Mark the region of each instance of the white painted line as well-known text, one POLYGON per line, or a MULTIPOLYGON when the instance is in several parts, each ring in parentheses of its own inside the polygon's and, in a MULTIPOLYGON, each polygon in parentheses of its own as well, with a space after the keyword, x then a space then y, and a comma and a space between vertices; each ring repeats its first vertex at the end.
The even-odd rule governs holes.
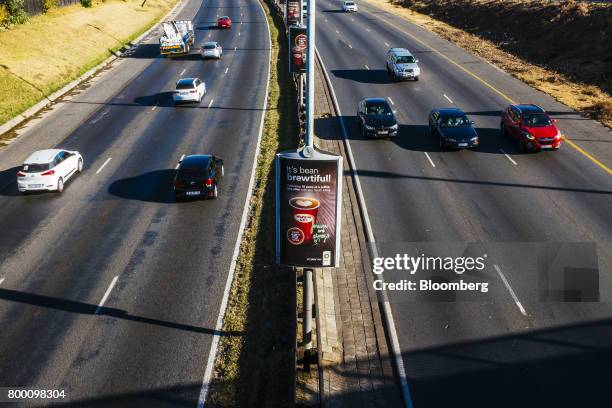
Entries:
POLYGON ((211 99, 207 107, 208 108, 210 108, 212 106, 214 99, 215 98, 211 99))
POLYGON ((525 316, 527 316, 527 314, 523 306, 516 295, 505 276, 497 264, 494 264, 494 267, 502 280, 504 284, 510 293, 515 303, 519 309, 521 313, 525 316))
POLYGON ((110 109, 111 108, 106 108, 100 115, 100 116, 90 122, 93 124, 97 123, 100 120, 109 113, 110 109))
POLYGON ((98 314, 105 303, 116 283, 118 279, 118 276, 115 276, 106 291, 95 312, 95 314, 98 314))
POLYGON ((390 46, 389 43, 385 42, 384 44, 388 47, 390 46))
POLYGON ((516 161, 515 161, 502 149, 500 149, 500 152, 504 154, 512 164, 516 166, 517 165, 518 165, 516 161))
POLYGON ((429 161, 432 166, 433 167, 435 168, 436 167, 433 161, 427 152, 424 152, 425 155, 429 161))
POLYGON ((453 101, 445 94, 442 95, 451 103, 453 103, 453 101))
POLYGON ((237 49, 237 47, 234 47, 234 51, 238 50, 237 49))
POLYGON ((180 72, 179 76, 181 76, 186 72, 186 68, 184 69, 180 72))
MULTIPOLYGON (((334 89, 323 61, 316 47, 315 48, 315 53, 321 65, 325 80, 329 87, 334 107, 341 126, 345 146, 351 174, 354 180, 359 203, 363 216, 368 244, 372 257, 374 258, 378 257, 378 251, 375 244, 375 240, 364 196, 359 177, 356 171, 357 168, 348 137, 346 128, 334 89)), ((391 349, 394 361, 400 381, 400 386, 403 397, 405 408, 413 408, 413 405, 398 338, 390 305, 386 291, 382 291, 381 295, 382 299, 383 314, 391 343, 391 349)), ((380 274, 378 278, 383 278, 380 274)))
POLYGON ((365 29, 367 30, 365 31, 370 32, 370 29, 368 28, 365 29))
POLYGON ((388 97, 389 102, 393 105, 395 105, 392 99, 390 98, 392 97, 388 97))
MULTIPOLYGON (((263 132, 263 128, 265 116, 265 111, 267 107, 270 78, 270 67, 272 63, 272 48, 270 28, 267 18, 265 20, 268 33, 269 50, 268 57, 269 62, 267 75, 266 88, 264 94, 263 109, 262 109, 257 141, 249 183, 243 207, 243 211, 233 254, 231 259, 230 266, 217 319, 209 353, 198 402, 197 408, 204 408, 211 378, 222 328, 230 291, 240 251, 240 245, 246 225, 247 220, 251 207, 251 197, 254 186, 257 161, 260 151, 260 144, 263 132)), ((265 17, 265 11, 261 2, 256 2, 260 5, 261 12, 265 17)))
POLYGON ((364 66, 367 70, 371 70, 370 69, 368 65, 364 65, 364 66))
POLYGON ((224 76, 225 75, 228 73, 229 69, 229 68, 228 66, 224 72, 224 76))
POLYGON ((99 174, 103 169, 111 160, 113 158, 109 157, 96 172, 95 174, 99 174))
POLYGON ((348 44, 348 47, 352 49, 353 48, 351 44, 348 44))
POLYGON ((1 278, 0 281, 0 285, 4 282, 5 278, 1 278))
POLYGON ((338 30, 336 30, 334 31, 338 34, 340 34, 338 30))
POLYGON ((178 170, 180 163, 183 159, 185 156, 185 154, 183 154, 180 158, 176 166, 175 165, 175 170, 178 170))
POLYGON ((242 33, 238 32, 238 36, 242 35, 240 34, 242 33))
POLYGON ((158 108, 158 102, 156 102, 156 103, 152 108, 151 110, 153 111, 156 110, 157 106, 158 108))

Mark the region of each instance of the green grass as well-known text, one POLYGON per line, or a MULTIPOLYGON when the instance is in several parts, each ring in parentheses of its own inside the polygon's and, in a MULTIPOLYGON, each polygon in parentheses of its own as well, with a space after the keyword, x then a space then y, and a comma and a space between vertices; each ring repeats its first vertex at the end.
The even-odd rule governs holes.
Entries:
POLYGON ((294 363, 293 352, 295 341, 295 283, 292 269, 274 265, 275 215, 274 176, 274 158, 276 152, 297 146, 298 129, 296 105, 297 96, 291 84, 285 57, 278 60, 278 55, 286 55, 286 38, 284 32, 279 31, 283 21, 275 13, 271 13, 266 0, 263 4, 269 20, 273 50, 268 101, 260 152, 257 162, 255 187, 251 201, 251 210, 249 222, 245 231, 224 322, 223 331, 244 333, 243 335, 223 337, 220 342, 215 368, 215 374, 207 403, 217 407, 244 407, 257 406, 274 407, 293 406, 294 363))
POLYGON ((45 14, 33 17, 26 23, 0 32, 0 124, 4 123, 26 110, 109 57, 112 51, 116 51, 151 27, 176 4, 177 0, 148 0, 144 7, 140 7, 141 0, 108 0, 95 4, 93 8, 86 9, 79 5, 53 9, 45 14))

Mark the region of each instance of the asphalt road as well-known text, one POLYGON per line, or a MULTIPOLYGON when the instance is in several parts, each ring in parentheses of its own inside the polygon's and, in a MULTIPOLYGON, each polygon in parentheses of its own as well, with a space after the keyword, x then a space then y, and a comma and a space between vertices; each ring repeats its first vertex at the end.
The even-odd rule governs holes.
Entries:
MULTIPOLYGON (((435 35, 362 1, 358 14, 341 13, 341 1, 318 2, 316 45, 331 79, 343 115, 379 254, 390 255, 403 252, 447 256, 488 253, 487 268, 481 273, 465 273, 463 280, 489 283, 488 293, 388 293, 411 394, 414 407, 539 407, 612 406, 607 380, 612 362, 612 209, 612 160, 610 131, 435 35), (559 151, 524 154, 499 133, 499 114, 511 100, 540 104, 557 119, 561 131, 583 150, 565 144, 559 151), (432 108, 459 106, 473 119, 483 145, 473 151, 441 151, 427 132, 427 114, 432 108), (374 96, 387 98, 396 110, 401 134, 394 140, 363 140, 354 119, 358 100, 374 96), (548 285, 542 282, 543 243, 577 243, 595 243, 599 269, 596 275, 592 247, 586 247, 588 261, 571 276, 548 276, 548 285), (419 82, 392 83, 386 76, 385 55, 390 46, 406 46, 420 61, 422 74, 419 82), (582 302, 576 302, 578 295, 567 288, 582 288, 582 302), (464 251, 461 243, 481 243, 464 251)), ((559 258, 570 265, 584 253, 579 247, 561 247, 559 258)), ((397 273, 386 279, 408 278, 397 273)), ((434 276, 437 281, 454 278, 434 276)))
POLYGON ((196 29, 196 45, 215 39, 225 48, 220 61, 201 61, 199 54, 173 59, 159 57, 156 30, 106 72, 28 125, 22 136, 0 151, 0 336, 0 385, 64 390, 73 406, 196 406, 199 397, 211 343, 246 198, 262 118, 269 61, 269 40, 266 18, 257 0, 189 0, 178 8, 176 19, 193 19, 196 29), (15 183, 15 170, 31 151, 57 146, 82 152, 86 169, 61 193, 18 195, 15 183), (174 203, 171 185, 174 168, 182 154, 211 153, 225 160, 225 176, 218 200, 174 203), (201 77, 209 91, 199 106, 173 107, 171 92, 178 77, 201 77), (214 29, 218 15, 229 15, 235 24, 231 30, 214 29), (97 308, 107 293, 104 306, 97 308))

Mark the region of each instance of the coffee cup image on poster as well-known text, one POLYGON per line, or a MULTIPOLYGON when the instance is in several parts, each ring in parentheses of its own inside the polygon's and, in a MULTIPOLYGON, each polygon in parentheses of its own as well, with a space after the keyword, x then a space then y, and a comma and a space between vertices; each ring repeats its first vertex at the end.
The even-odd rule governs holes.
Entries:
POLYGON ((341 164, 341 157, 317 151, 315 157, 307 159, 293 152, 277 155, 277 259, 279 263, 292 266, 309 266, 314 267, 337 266, 339 246, 339 202, 341 204, 338 177, 341 164))

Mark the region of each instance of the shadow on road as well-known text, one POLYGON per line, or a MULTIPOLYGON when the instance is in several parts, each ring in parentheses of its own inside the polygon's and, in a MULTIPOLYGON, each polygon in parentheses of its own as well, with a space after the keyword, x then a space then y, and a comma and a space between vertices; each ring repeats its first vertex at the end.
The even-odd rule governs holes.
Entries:
POLYGON ((361 83, 372 84, 387 84, 394 83, 389 77, 386 70, 378 70, 374 69, 370 70, 364 69, 355 69, 351 70, 332 70, 332 75, 338 78, 346 79, 354 81, 361 83))
POLYGON ((163 170, 157 170, 145 173, 139 176, 120 179, 113 182, 108 189, 109 194, 125 199, 149 202, 162 203, 175 203, 174 195, 172 189, 172 182, 175 173, 175 169, 165 169, 163 170))

